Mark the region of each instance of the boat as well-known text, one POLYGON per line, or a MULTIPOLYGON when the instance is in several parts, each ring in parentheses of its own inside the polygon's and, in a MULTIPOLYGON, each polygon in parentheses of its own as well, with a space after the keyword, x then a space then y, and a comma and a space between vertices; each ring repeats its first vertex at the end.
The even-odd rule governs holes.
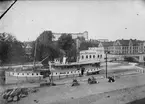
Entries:
MULTIPOLYGON (((16 68, 15 66, 14 70, 10 71, 7 71, 6 76, 6 80, 10 79, 28 81, 28 79, 39 80, 48 77, 52 76, 55 77, 76 75, 84 75, 95 74, 97 73, 98 75, 101 70, 100 65, 100 61, 96 60, 98 59, 86 61, 81 61, 77 60, 76 62, 67 62, 66 59, 68 59, 64 56, 62 60, 62 62, 59 60, 54 59, 54 61, 53 62, 48 60, 49 57, 47 55, 47 57, 37 64, 36 63, 34 58, 34 63, 34 64, 22 66, 21 65, 18 67, 16 68), (46 59, 47 61, 47 65, 43 65, 43 63, 46 59)), ((34 53, 35 53, 34 57, 35 57, 36 53, 36 49, 34 53)), ((9 82, 13 82, 11 81, 6 81, 9 82)))

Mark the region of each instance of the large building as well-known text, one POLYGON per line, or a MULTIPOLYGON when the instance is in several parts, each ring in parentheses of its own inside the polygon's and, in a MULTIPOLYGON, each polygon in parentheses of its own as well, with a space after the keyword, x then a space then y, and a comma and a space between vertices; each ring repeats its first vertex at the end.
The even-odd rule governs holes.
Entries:
POLYGON ((128 54, 134 54, 145 53, 145 42, 143 41, 138 40, 134 39, 134 40, 132 39, 128 40, 120 39, 122 40, 117 40, 113 42, 114 41, 106 42, 100 42, 98 46, 99 47, 103 47, 105 52, 107 52, 107 51, 112 54, 125 54, 123 55, 128 54))
POLYGON ((102 42, 109 42, 109 40, 107 39, 97 39, 97 41, 102 42))
POLYGON ((136 54, 145 53, 145 42, 143 41, 138 40, 134 39, 133 41, 133 39, 127 40, 121 39, 123 40, 116 40, 113 44, 112 49, 114 49, 110 52, 113 54, 136 54))
POLYGON ((88 32, 86 31, 82 33, 53 33, 54 37, 54 39, 52 40, 57 41, 62 34, 71 34, 73 39, 76 39, 78 37, 84 37, 87 41, 88 39, 88 32))

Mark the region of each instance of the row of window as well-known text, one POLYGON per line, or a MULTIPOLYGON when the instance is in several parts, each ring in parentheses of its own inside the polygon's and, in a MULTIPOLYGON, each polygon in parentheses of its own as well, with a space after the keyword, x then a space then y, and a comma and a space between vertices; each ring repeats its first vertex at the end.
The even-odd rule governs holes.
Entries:
MULTIPOLYGON (((80 71, 72 71, 70 72, 65 72, 55 73, 56 75, 59 74, 63 74, 76 73, 80 71)), ((88 71, 94 71, 96 69, 91 69, 89 70, 85 70, 88 71)))
MULTIPOLYGON (((21 75, 19 74, 23 75, 26 75, 26 73, 17 73, 17 75, 21 75)), ((34 75, 34 74, 35 73, 27 73, 27 75, 34 75)), ((41 74, 37 73, 35 75, 39 75, 41 74)), ((11 73, 14 75, 16 73, 11 73)))
POLYGON ((87 58, 86 59, 90 58, 89 59, 93 58, 102 58, 102 55, 99 55, 96 57, 96 55, 83 55, 82 54, 81 59, 87 58))

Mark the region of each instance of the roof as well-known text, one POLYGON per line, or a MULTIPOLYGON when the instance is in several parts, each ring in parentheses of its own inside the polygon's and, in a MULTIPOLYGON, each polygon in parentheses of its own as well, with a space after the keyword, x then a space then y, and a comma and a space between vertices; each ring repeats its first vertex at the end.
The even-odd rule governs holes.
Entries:
POLYGON ((144 42, 139 40, 133 39, 127 40, 121 39, 123 40, 117 40, 119 41, 121 45, 126 46, 128 46, 130 41, 132 41, 132 44, 135 46, 139 45, 139 43, 144 42))
POLYGON ((113 43, 115 42, 111 41, 109 42, 101 42, 104 48, 105 47, 113 46, 113 43))
POLYGON ((129 44, 129 40, 125 40, 124 39, 120 40, 116 40, 119 41, 121 45, 126 46, 130 45, 129 44))
POLYGON ((88 61, 80 62, 76 62, 65 64, 54 64, 52 65, 61 67, 62 65, 62 67, 65 66, 73 66, 86 65, 91 64, 100 63, 100 61, 92 60, 93 61, 88 61))

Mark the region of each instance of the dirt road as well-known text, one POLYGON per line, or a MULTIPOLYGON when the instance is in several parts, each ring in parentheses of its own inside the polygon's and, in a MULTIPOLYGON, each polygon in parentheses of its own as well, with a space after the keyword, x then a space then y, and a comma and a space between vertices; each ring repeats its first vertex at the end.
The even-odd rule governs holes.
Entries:
MULTIPOLYGON (((100 79, 99 82, 101 83, 93 85, 89 85, 85 82, 81 83, 81 85, 77 87, 72 87, 69 85, 64 85, 52 87, 45 87, 41 88, 39 92, 34 94, 32 94, 25 98, 20 100, 18 103, 19 104, 36 104, 35 100, 39 101, 36 103, 41 104, 125 104, 129 102, 133 101, 137 99, 140 99, 145 97, 145 83, 144 78, 145 80, 145 74, 138 74, 134 75, 122 76, 121 78, 117 78, 115 83, 108 83, 106 79, 100 79)), ((18 104, 16 103, 10 103, 13 104, 18 104)))

